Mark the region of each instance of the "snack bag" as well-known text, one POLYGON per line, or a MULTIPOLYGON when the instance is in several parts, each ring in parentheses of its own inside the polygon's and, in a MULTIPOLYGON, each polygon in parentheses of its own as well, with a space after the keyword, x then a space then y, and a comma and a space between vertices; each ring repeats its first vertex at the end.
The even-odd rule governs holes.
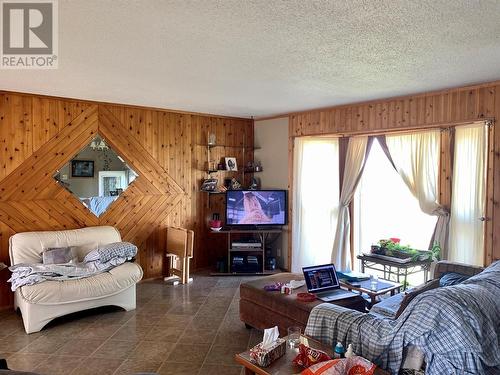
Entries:
POLYGON ((299 353, 293 361, 295 365, 303 367, 308 367, 315 364, 326 361, 332 359, 323 351, 311 348, 303 344, 299 344, 299 353))
POLYGON ((376 367, 374 364, 364 358, 357 356, 353 356, 353 357, 341 359, 337 359, 315 364, 301 372, 301 375, 370 375, 374 374, 376 367))

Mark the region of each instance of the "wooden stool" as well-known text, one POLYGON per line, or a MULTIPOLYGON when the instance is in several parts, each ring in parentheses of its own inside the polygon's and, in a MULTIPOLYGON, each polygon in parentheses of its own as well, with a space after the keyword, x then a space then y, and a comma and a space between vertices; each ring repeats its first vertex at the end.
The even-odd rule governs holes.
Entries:
POLYGON ((194 231, 181 228, 169 227, 167 230, 167 253, 166 255, 169 260, 169 265, 168 276, 163 279, 166 281, 172 282, 176 286, 179 282, 185 284, 190 282, 193 280, 190 276, 190 265, 189 261, 193 256, 194 231))

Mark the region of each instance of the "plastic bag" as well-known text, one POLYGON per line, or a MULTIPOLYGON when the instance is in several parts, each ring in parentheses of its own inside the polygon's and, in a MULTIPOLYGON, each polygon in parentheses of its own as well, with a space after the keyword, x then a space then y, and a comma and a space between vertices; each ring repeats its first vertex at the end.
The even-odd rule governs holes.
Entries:
POLYGON ((314 349, 307 346, 303 344, 299 344, 299 353, 293 361, 295 365, 303 367, 308 367, 317 363, 327 361, 331 359, 326 353, 320 350, 314 349))
POLYGON ((354 357, 340 359, 336 359, 314 364, 300 373, 302 375, 373 375, 375 371, 376 367, 374 364, 364 358, 357 356, 352 356, 354 357))

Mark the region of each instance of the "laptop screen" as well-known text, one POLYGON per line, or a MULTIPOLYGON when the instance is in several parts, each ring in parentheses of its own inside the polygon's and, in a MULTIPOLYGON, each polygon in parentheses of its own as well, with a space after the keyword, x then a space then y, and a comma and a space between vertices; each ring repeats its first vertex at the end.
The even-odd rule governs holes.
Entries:
POLYGON ((333 264, 328 264, 326 265, 315 266, 309 267, 303 267, 303 272, 305 280, 307 285, 308 291, 313 293, 326 291, 339 288, 339 282, 336 273, 335 268, 333 264))

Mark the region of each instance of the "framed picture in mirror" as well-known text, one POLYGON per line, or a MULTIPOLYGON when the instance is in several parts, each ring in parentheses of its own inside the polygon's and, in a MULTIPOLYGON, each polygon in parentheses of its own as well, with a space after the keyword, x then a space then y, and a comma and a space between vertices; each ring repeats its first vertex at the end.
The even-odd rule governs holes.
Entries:
POLYGON ((71 176, 74 177, 94 177, 94 161, 88 160, 72 160, 71 163, 71 176))

